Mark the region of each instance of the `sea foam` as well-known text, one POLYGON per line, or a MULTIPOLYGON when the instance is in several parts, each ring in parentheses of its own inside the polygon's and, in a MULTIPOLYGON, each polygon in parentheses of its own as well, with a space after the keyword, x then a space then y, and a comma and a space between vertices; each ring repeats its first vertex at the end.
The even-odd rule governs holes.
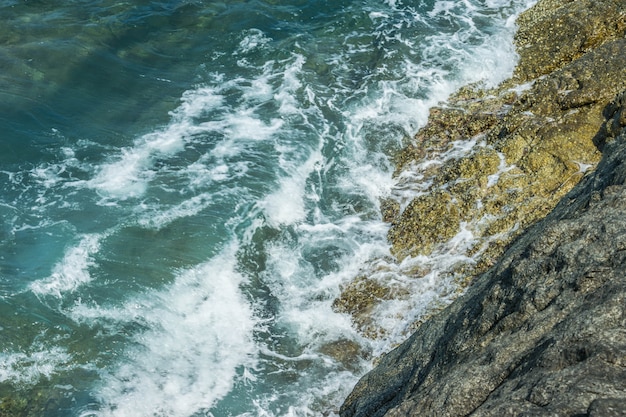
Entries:
POLYGON ((111 369, 103 370, 96 394, 102 408, 84 415, 135 417, 160 415, 175 416, 188 416, 209 408, 230 391, 242 368, 254 369, 256 347, 252 338, 255 323, 252 310, 239 288, 243 278, 235 270, 234 248, 229 248, 217 258, 180 273, 172 285, 157 292, 149 292, 129 301, 122 308, 114 308, 110 315, 104 307, 80 305, 71 314, 77 321, 98 327, 101 320, 109 321, 109 326, 124 325, 123 321, 138 321, 148 329, 133 336, 131 344, 118 364, 111 369))
POLYGON ((91 234, 83 236, 77 245, 71 247, 66 250, 62 260, 54 266, 51 275, 46 278, 32 282, 29 289, 39 296, 45 296, 49 295, 60 299, 64 293, 74 291, 79 287, 89 283, 92 279, 89 269, 94 263, 92 257, 100 248, 100 241, 106 236, 103 234, 91 234))

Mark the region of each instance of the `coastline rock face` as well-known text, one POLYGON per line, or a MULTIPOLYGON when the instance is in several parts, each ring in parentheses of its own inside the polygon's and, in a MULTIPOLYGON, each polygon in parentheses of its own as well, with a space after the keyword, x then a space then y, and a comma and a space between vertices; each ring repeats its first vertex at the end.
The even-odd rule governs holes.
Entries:
POLYGON ((341 417, 435 415, 444 416, 623 416, 626 404, 626 119, 626 90, 605 108, 606 121, 599 129, 597 139, 605 144, 603 158, 595 172, 587 176, 567 194, 547 217, 531 227, 513 243, 496 265, 483 275, 460 297, 443 311, 424 323, 407 341, 381 359, 377 367, 361 379, 341 409, 341 417))
POLYGON ((542 0, 519 17, 517 23, 519 27, 515 39, 521 59, 514 75, 522 81, 531 80, 560 68, 565 64, 592 50, 606 41, 622 38, 626 30, 626 11, 623 0, 542 0))
MULTIPOLYGON (((416 325, 411 337, 379 360, 378 365, 361 379, 340 409, 341 417, 460 416, 626 416, 626 0, 541 0, 518 18, 519 29, 515 39, 521 59, 511 79, 488 91, 476 86, 467 86, 431 112, 428 123, 398 157, 396 173, 401 190, 411 190, 418 195, 407 200, 402 192, 383 203, 384 218, 391 223, 389 237, 397 260, 441 253, 464 231, 477 238, 471 247, 461 247, 470 262, 454 266, 447 272, 468 289, 453 302, 416 325)), ((366 316, 374 304, 394 294, 386 283, 362 277, 354 282, 368 282, 368 286, 348 286, 337 302, 342 311, 354 314, 353 303, 358 305, 357 327, 371 329, 366 316), (371 287, 377 291, 370 298, 358 292, 371 287)))
MULTIPOLYGON (((516 236, 549 213, 557 204, 598 162, 601 156, 601 143, 595 137, 604 120, 604 110, 618 92, 626 89, 626 0, 572 0, 566 1, 542 0, 518 18, 519 29, 515 38, 520 58, 513 77, 497 88, 485 90, 475 85, 462 89, 444 104, 431 110, 428 123, 398 156, 396 174, 400 192, 383 203, 383 216, 391 225, 388 237, 392 245, 392 253, 398 261, 447 251, 451 247, 468 261, 454 265, 446 273, 460 288, 469 285, 476 277, 490 268, 516 236), (456 243, 462 234, 470 234, 474 240, 469 247, 459 249, 456 243), (417 190, 417 197, 407 200, 403 189, 417 190)), ((380 335, 373 320, 369 320, 366 313, 395 293, 403 293, 386 282, 373 282, 370 278, 369 284, 386 297, 359 296, 362 286, 348 284, 336 302, 337 310, 352 315, 357 326, 368 337, 380 335)), ((408 274, 420 279, 420 270, 408 274)))
POLYGON ((517 228, 522 229, 545 216, 580 179, 589 167, 595 166, 600 155, 592 139, 603 120, 602 110, 615 94, 626 87, 626 79, 623 75, 626 64, 626 39, 610 41, 535 82, 525 91, 516 94, 509 86, 484 93, 487 97, 465 98, 466 91, 452 98, 449 107, 435 109, 431 114, 431 123, 418 134, 416 144, 408 147, 401 156, 400 169, 418 170, 431 184, 427 193, 414 199, 393 219, 389 237, 393 245, 394 254, 400 258, 430 253, 435 246, 459 233, 461 222, 466 222, 475 236, 485 238, 517 228), (436 167, 420 168, 420 161, 436 159, 436 154, 449 153, 456 140, 472 140, 477 141, 469 155, 450 158, 436 167))

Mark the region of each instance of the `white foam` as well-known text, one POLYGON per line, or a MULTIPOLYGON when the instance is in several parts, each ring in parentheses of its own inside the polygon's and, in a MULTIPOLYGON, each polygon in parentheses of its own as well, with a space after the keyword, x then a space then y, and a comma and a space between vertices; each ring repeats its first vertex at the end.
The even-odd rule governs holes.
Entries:
POLYGON ((209 129, 221 128, 221 124, 208 123, 202 124, 196 123, 195 119, 222 105, 224 97, 218 93, 216 89, 209 87, 204 87, 186 91, 182 98, 182 103, 175 111, 171 112, 172 120, 166 128, 145 135, 136 140, 133 146, 122 150, 116 160, 101 166, 97 175, 86 184, 106 197, 123 200, 142 196, 145 192, 151 179, 156 175, 153 168, 157 158, 166 158, 174 155, 184 149, 186 143, 197 133, 209 129))
POLYGON ((34 168, 31 172, 34 178, 42 185, 46 188, 50 188, 59 183, 61 179, 59 176, 61 170, 59 166, 53 165, 47 165, 34 168))
POLYGON ((273 119, 268 123, 261 120, 254 113, 254 109, 242 109, 241 111, 229 115, 226 119, 227 126, 224 130, 231 140, 263 140, 270 137, 280 130, 284 122, 277 118, 273 119))
MULTIPOLYGON (((224 155, 221 148, 219 151, 205 156, 199 160, 189 165, 184 169, 180 171, 187 179, 190 189, 195 190, 204 189, 212 184, 235 180, 245 176, 249 169, 249 162, 245 161, 231 162, 227 163, 223 161, 224 155), (219 156, 214 154, 219 152, 219 156)), ((237 153, 241 150, 236 150, 231 147, 230 152, 237 153)))
POLYGON ((274 63, 270 61, 264 65, 262 74, 250 81, 250 87, 242 86, 241 88, 243 92, 243 102, 265 102, 271 100, 273 96, 273 88, 270 83, 271 74, 274 63))
POLYGON ((235 55, 242 54, 246 54, 262 47, 266 44, 272 40, 266 36, 261 30, 257 29, 250 29, 245 37, 240 41, 238 49, 234 53, 235 55))
MULTIPOLYGON (((423 60, 414 62, 410 54, 404 62, 407 77, 391 87, 397 92, 393 103, 382 96, 383 102, 380 109, 393 108, 399 117, 391 115, 390 119, 399 121, 411 133, 426 123, 429 107, 445 99, 460 86, 475 82, 483 82, 486 87, 494 86, 512 74, 517 58, 513 45, 514 15, 528 7, 528 2, 493 0, 487 6, 469 1, 455 2, 444 0, 435 3, 430 13, 430 18, 452 21, 457 29, 452 33, 443 31, 433 33, 420 43, 419 55, 423 60), (488 19, 497 24, 485 32, 475 22, 481 19, 488 19), (424 99, 410 99, 411 91, 427 91, 424 99), (410 116, 406 108, 420 112, 419 116, 410 116)), ((466 253, 475 242, 474 225, 462 223, 458 234, 446 242, 442 242, 430 256, 407 257, 400 265, 382 259, 372 266, 367 266, 363 274, 407 296, 379 303, 372 313, 374 323, 388 332, 374 346, 375 354, 384 352, 407 337, 413 322, 432 308, 444 305, 454 297, 456 285, 454 281, 453 271, 461 264, 471 264, 475 261, 466 253)), ((479 139, 468 137, 453 143, 445 151, 429 160, 420 161, 408 167, 397 177, 398 181, 390 190, 390 194, 401 203, 402 210, 415 196, 429 192, 433 179, 426 172, 434 165, 440 165, 473 152, 476 146, 486 146, 479 139)), ((501 157, 499 169, 489 180, 489 186, 503 173, 510 169, 501 157)))
POLYGON ((94 188, 110 197, 123 199, 142 196, 146 190, 148 181, 153 177, 154 173, 149 171, 151 155, 149 147, 139 146, 138 148, 123 150, 119 161, 103 166, 97 176, 87 184, 92 188, 94 188))
POLYGON ((57 263, 54 267, 51 275, 46 278, 32 282, 29 287, 32 292, 39 296, 53 296, 59 298, 66 292, 74 291, 81 286, 89 283, 92 279, 89 269, 94 263, 92 256, 99 250, 101 240, 106 234, 89 234, 83 236, 78 244, 67 249, 62 260, 57 263))
POLYGON ((186 416, 208 409, 231 390, 239 367, 253 367, 256 348, 251 336, 255 325, 252 310, 238 288, 243 279, 235 270, 235 248, 230 248, 213 260, 181 273, 172 285, 159 292, 150 292, 128 302, 121 308, 115 308, 109 314, 100 307, 77 306, 72 312, 74 319, 95 325, 100 321, 115 320, 138 321, 149 329, 133 336, 133 346, 127 350, 118 364, 103 372, 101 384, 96 393, 102 407, 95 415, 123 417, 151 417, 155 415, 186 416))
MULTIPOLYGON (((352 373, 347 372, 329 372, 315 381, 306 381, 296 388, 298 397, 294 402, 299 405, 292 405, 272 411, 276 404, 281 402, 281 397, 290 396, 295 393, 281 391, 253 399, 251 410, 237 415, 239 417, 306 417, 313 416, 338 417, 338 406, 348 394, 350 389, 357 381, 352 373), (320 411, 319 404, 325 404, 326 408, 320 411)), ((210 414, 209 417, 218 417, 218 415, 210 414)))
MULTIPOLYGON (((306 183, 309 177, 314 171, 318 170, 323 160, 321 150, 326 132, 322 130, 317 139, 317 143, 313 142, 307 146, 315 146, 310 152, 306 160, 302 161, 302 154, 307 151, 297 139, 300 132, 296 130, 283 140, 276 143, 275 148, 279 153, 277 165, 284 173, 279 180, 279 185, 277 190, 266 197, 258 206, 264 210, 268 223, 275 226, 292 224, 300 222, 306 217, 305 201, 307 198, 316 200, 315 190, 307 195, 306 183)), ((296 97, 302 89, 302 83, 298 77, 302 70, 304 59, 301 55, 295 55, 293 62, 289 63, 282 73, 282 80, 274 96, 279 105, 278 111, 283 118, 298 123, 310 124, 304 102, 300 103, 296 97)), ((307 94, 310 103, 314 103, 315 97, 313 92, 308 89, 307 94)))
POLYGON ((303 191, 298 183, 298 180, 302 181, 302 177, 298 177, 295 182, 288 179, 282 180, 278 191, 273 193, 264 200, 261 204, 267 216, 268 222, 271 225, 277 226, 281 225, 292 224, 302 220, 305 216, 304 203, 302 199, 303 191))
POLYGON ((488 176, 487 187, 495 186, 498 182, 502 174, 510 171, 515 168, 515 165, 509 165, 506 163, 506 159, 504 154, 500 152, 496 152, 500 160, 497 172, 493 174, 488 176))
POLYGON ((157 206, 153 209, 147 209, 143 206, 137 222, 140 226, 158 230, 170 224, 174 221, 186 217, 194 216, 199 213, 210 205, 212 201, 210 194, 204 193, 192 197, 172 207, 167 209, 157 206))
POLYGON ((293 224, 302 221, 306 217, 305 203, 304 199, 306 190, 305 185, 310 173, 314 171, 322 158, 320 150, 312 153, 306 161, 299 166, 295 166, 285 157, 281 155, 280 162, 281 166, 285 166, 291 175, 281 179, 279 185, 278 190, 267 196, 259 205, 264 210, 268 224, 276 226, 293 224))
POLYGON ((457 7, 457 3, 461 3, 465 5, 470 4, 467 2, 458 2, 447 0, 440 0, 435 3, 433 9, 427 14, 432 18, 434 18, 442 15, 448 17, 459 17, 455 16, 454 12, 457 7))
POLYGON ((369 15, 370 19, 374 20, 377 19, 385 19, 389 18, 389 15, 383 12, 370 12, 369 15))
POLYGON ((276 320, 293 331, 301 343, 314 347, 343 338, 359 340, 347 315, 333 313, 332 302, 339 294, 339 286, 358 274, 368 260, 388 253, 388 248, 385 238, 387 226, 379 221, 364 221, 357 216, 347 216, 332 224, 327 223, 314 225, 306 224, 299 225, 297 229, 299 238, 298 242, 288 241, 273 243, 266 248, 267 260, 267 270, 264 276, 264 281, 281 303, 281 308, 276 320), (328 270, 321 277, 303 255, 309 250, 323 252, 325 247, 342 248, 344 255, 334 254, 337 259, 333 259, 341 268, 335 272, 328 270))
POLYGON ((301 105, 293 94, 303 86, 298 77, 298 75, 301 71, 305 61, 304 57, 301 55, 295 55, 296 60, 286 68, 283 74, 283 80, 280 87, 274 97, 275 100, 280 104, 279 111, 282 115, 287 115, 299 113, 301 105))
POLYGON ((32 385, 38 382, 43 378, 49 378, 53 375, 69 368, 69 364, 72 358, 70 354, 63 348, 56 346, 51 347, 35 346, 33 350, 29 352, 8 352, 5 350, 0 353, 0 383, 8 382, 18 385, 32 385))

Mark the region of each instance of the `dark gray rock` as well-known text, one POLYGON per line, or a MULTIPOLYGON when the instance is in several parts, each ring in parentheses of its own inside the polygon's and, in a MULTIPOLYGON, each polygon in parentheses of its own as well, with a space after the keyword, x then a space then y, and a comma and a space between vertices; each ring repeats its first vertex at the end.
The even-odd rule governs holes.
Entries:
POLYGON ((495 266, 477 280, 466 293, 442 312, 426 322, 403 344, 382 358, 377 367, 362 378, 341 408, 341 417, 388 416, 622 416, 626 405, 626 129, 623 123, 626 92, 622 92, 605 110, 606 121, 594 140, 603 146, 603 158, 594 173, 587 176, 569 193, 547 217, 530 228, 514 242, 495 266))
POLYGON ((593 401, 590 406, 588 412, 588 417, 626 417, 626 400, 622 399, 608 398, 601 398, 593 401))

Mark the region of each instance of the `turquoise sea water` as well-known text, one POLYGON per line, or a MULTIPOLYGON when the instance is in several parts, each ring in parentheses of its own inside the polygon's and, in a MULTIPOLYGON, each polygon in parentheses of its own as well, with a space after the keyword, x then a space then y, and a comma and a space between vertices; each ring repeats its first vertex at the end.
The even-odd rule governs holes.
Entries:
POLYGON ((357 379, 372 366, 371 359, 406 337, 407 324, 449 291, 444 281, 411 283, 411 295, 383 305, 377 317, 388 336, 373 341, 356 332, 349 316, 335 312, 331 306, 343 286, 357 275, 386 267, 386 279, 411 282, 392 262, 379 209, 380 199, 405 192, 393 179, 393 155, 426 120, 428 108, 465 83, 482 80, 494 84, 510 74, 516 61, 511 43, 514 16, 532 3, 527 0, 410 0, 107 1, 0 1, 0 398, 27 398, 47 416, 332 416, 357 379))

